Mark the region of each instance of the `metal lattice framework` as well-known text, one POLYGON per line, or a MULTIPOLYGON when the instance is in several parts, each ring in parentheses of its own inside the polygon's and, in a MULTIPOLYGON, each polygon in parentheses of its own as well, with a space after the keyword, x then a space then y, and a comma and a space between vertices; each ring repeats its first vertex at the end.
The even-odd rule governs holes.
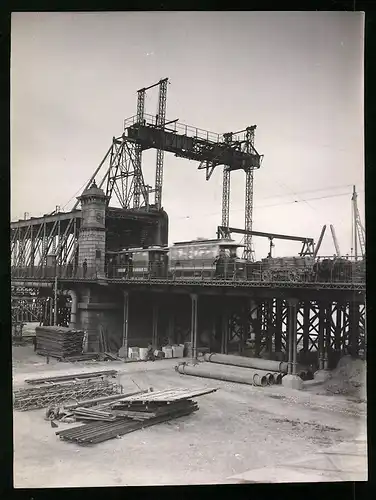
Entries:
POLYGON ((36 276, 42 277, 42 271, 45 267, 47 262, 47 255, 54 254, 57 266, 65 266, 69 263, 74 261, 78 245, 78 237, 81 220, 81 214, 79 210, 67 213, 60 213, 48 216, 15 222, 11 224, 11 260, 12 267, 31 271, 36 276))
MULTIPOLYGON (((222 201, 222 224, 226 229, 229 225, 230 201, 230 176, 231 172, 226 164, 223 169, 223 178, 222 201)), ((232 133, 224 134, 224 139, 227 144, 231 143, 232 139, 232 133)))
MULTIPOLYGON (((252 237, 251 233, 253 224, 253 192, 254 174, 254 170, 251 166, 245 169, 246 180, 245 178, 245 231, 248 231, 244 238, 244 258, 253 261, 254 259, 254 254, 252 246, 252 237)), ((247 154, 254 151, 254 138, 256 126, 253 126, 246 129, 246 141, 245 145, 247 154)))
POLYGON ((133 208, 139 208, 143 206, 148 206, 148 192, 144 180, 141 167, 141 160, 142 152, 137 144, 131 142, 123 137, 113 138, 113 142, 112 147, 108 155, 109 165, 106 173, 99 185, 100 189, 104 187, 108 201, 115 195, 121 207, 125 209, 131 209, 133 203, 133 208))
MULTIPOLYGON (((155 205, 158 210, 162 208, 162 197, 163 175, 163 168, 164 156, 163 143, 161 148, 157 149, 156 158, 156 166, 155 189, 155 205)), ((166 77, 166 79, 159 81, 159 88, 158 113, 156 123, 157 127, 163 129, 165 125, 166 117, 167 91, 168 81, 166 77)))
MULTIPOLYGON (((335 302, 311 300, 299 301, 297 312, 297 343, 298 351, 312 352, 319 351, 321 341, 326 352, 347 349, 355 355, 366 350, 365 305, 361 303, 349 302, 335 302)), ((228 332, 227 343, 239 342, 241 351, 252 333, 255 337, 254 342, 256 355, 264 351, 269 352, 287 352, 288 312, 288 301, 271 297, 270 299, 258 300, 256 304, 240 311, 230 311, 228 318, 228 332)))
MULTIPOLYGON (((134 186, 133 207, 137 209, 140 207, 140 197, 143 185, 142 170, 142 149, 140 144, 134 144, 134 159, 133 163, 134 167, 134 186)), ((137 109, 137 123, 141 124, 144 120, 145 104, 146 90, 141 88, 138 92, 137 109)), ((121 202, 121 206, 124 208, 128 207, 121 202)))

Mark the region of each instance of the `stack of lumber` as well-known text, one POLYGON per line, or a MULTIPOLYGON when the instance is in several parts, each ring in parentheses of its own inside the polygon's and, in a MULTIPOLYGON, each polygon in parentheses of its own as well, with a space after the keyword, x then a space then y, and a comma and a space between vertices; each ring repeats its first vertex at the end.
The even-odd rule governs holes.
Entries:
POLYGON ((84 332, 80 330, 76 330, 64 327, 56 326, 44 326, 40 327, 36 327, 36 352, 41 355, 53 357, 60 359, 80 355, 82 351, 83 346, 84 332))

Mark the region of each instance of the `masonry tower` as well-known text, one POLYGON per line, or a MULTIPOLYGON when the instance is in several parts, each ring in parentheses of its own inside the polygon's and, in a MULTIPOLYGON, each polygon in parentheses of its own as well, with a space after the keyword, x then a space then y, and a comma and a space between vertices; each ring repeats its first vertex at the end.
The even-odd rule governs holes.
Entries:
POLYGON ((79 247, 78 264, 80 271, 80 275, 83 271, 83 264, 86 258, 87 266, 87 270, 86 277, 104 277, 105 269, 105 253, 106 243, 105 220, 106 207, 107 197, 102 189, 98 188, 95 182, 77 198, 81 203, 82 215, 81 227, 79 237, 79 247))

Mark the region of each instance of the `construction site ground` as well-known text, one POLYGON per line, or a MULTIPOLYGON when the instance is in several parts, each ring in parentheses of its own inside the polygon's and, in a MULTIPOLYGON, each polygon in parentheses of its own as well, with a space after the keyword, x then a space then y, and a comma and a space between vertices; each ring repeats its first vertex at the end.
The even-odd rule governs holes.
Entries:
MULTIPOLYGON (((181 375, 175 372, 176 358, 152 362, 123 363, 119 361, 63 363, 52 359, 48 365, 44 358, 35 354, 31 345, 13 347, 13 382, 15 388, 24 385, 25 378, 59 375, 91 370, 114 369, 119 370, 118 379, 126 392, 152 387, 156 390, 175 388, 219 387, 217 392, 196 398, 200 409, 191 415, 139 431, 89 447, 60 441, 50 423, 44 419, 45 410, 14 412, 14 484, 16 488, 112 486, 130 485, 211 484, 260 481, 269 482, 367 480, 366 431, 366 402, 337 395, 323 395, 319 385, 300 391, 274 386, 263 388, 181 375)), ((59 423, 59 429, 67 428, 69 424, 59 423)))

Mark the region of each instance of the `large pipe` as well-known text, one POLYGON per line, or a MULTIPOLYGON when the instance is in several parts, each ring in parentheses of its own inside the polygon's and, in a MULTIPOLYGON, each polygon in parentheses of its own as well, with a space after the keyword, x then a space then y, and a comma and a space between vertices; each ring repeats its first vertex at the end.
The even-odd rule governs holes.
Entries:
POLYGON ((72 329, 76 329, 77 325, 77 308, 78 302, 77 293, 73 290, 69 290, 68 293, 71 297, 72 301, 71 307, 70 324, 70 328, 72 329))
POLYGON ((283 374, 281 373, 273 373, 274 382, 276 385, 280 385, 282 382, 283 374))
POLYGON ((199 377, 246 384, 258 386, 264 386, 268 385, 267 377, 265 375, 261 375, 257 372, 252 370, 240 371, 237 372, 233 370, 231 371, 218 370, 218 368, 211 368, 207 369, 199 366, 180 365, 175 368, 179 373, 199 377))
POLYGON ((287 369, 288 367, 287 363, 278 361, 259 359, 261 358, 252 358, 230 355, 212 353, 204 355, 204 360, 213 363, 229 365, 249 368, 253 368, 261 370, 265 370, 273 372, 279 371, 283 373, 287 373, 287 369))

